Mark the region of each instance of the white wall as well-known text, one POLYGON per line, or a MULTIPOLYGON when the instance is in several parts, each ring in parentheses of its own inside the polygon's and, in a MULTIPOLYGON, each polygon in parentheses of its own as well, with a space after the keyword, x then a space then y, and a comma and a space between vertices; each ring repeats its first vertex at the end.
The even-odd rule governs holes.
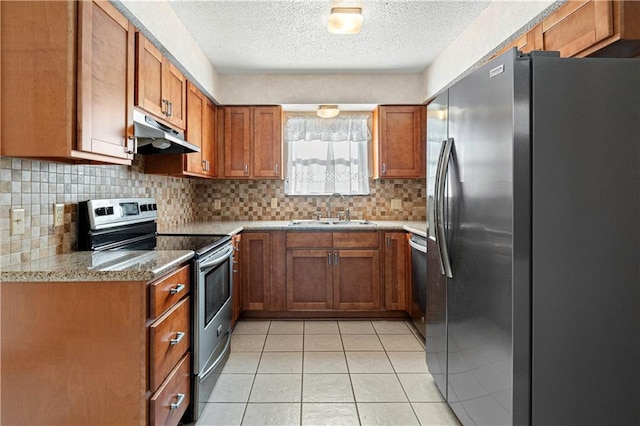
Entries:
POLYGON ((421 103, 424 99, 423 74, 237 74, 235 75, 221 75, 222 91, 222 98, 225 104, 314 104, 318 103, 359 104, 392 104, 396 103, 407 104, 421 103))
POLYGON ((168 57, 175 60, 173 61, 190 80, 211 97, 220 102, 220 82, 218 73, 169 5, 166 1, 111 0, 112 4, 117 8, 168 57))
POLYGON ((528 0, 515 1, 493 0, 491 4, 440 54, 423 73, 425 91, 423 101, 431 98, 453 82, 472 70, 476 64, 487 58, 502 46, 540 21, 552 11, 561 5, 564 1, 544 0, 528 0))

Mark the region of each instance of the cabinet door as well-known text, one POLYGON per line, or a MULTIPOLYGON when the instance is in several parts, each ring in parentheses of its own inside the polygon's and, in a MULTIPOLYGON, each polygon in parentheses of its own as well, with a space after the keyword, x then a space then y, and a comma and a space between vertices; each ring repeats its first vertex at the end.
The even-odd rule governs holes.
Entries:
POLYGON ((166 85, 163 89, 163 96, 168 100, 168 108, 166 112, 168 121, 180 129, 185 129, 186 105, 187 80, 177 67, 164 58, 163 69, 164 74, 163 79, 166 85))
MULTIPOLYGON (((187 119, 186 138, 190 143, 199 147, 202 149, 203 145, 204 123, 204 117, 206 108, 207 98, 190 82, 187 86, 187 119)), ((202 163, 202 152, 194 153, 184 154, 185 160, 185 171, 201 174, 205 171, 202 163)))
POLYGON ((407 302, 408 270, 407 265, 409 256, 408 255, 407 233, 386 233, 384 247, 384 280, 385 308, 388 310, 403 310, 407 309, 407 302))
POLYGON ((159 118, 166 119, 166 103, 163 97, 164 75, 163 76, 164 58, 161 52, 148 40, 143 35, 138 32, 136 35, 136 82, 135 105, 159 118))
POLYGON ((132 118, 134 47, 134 28, 125 17, 107 2, 94 2, 79 2, 79 15, 78 100, 78 137, 77 148, 82 151, 108 155, 129 160, 133 158, 133 146, 130 137, 132 118))
POLYGON ((613 35, 614 31, 613 18, 613 8, 612 1, 591 1, 571 1, 548 17, 542 22, 542 30, 544 50, 559 51, 561 57, 568 57, 573 56, 601 41, 613 35))
POLYGON ((250 165, 249 161, 250 157, 251 127, 251 112, 250 107, 225 107, 224 110, 224 177, 250 177, 250 165))
POLYGON ((236 323, 239 318, 242 311, 242 280, 241 270, 242 264, 241 251, 242 235, 240 234, 234 236, 232 240, 234 248, 233 269, 232 283, 233 289, 233 297, 232 295, 233 304, 232 323, 236 323))
POLYGON ((281 107, 257 107, 253 108, 253 177, 276 178, 282 178, 282 128, 281 130, 282 114, 281 107))
POLYGON ((380 308, 381 293, 380 288, 380 273, 379 250, 335 250, 333 258, 333 276, 334 308, 341 310, 376 310, 380 308))
POLYGON ((332 250, 287 250, 286 276, 287 286, 287 310, 321 310, 332 309, 333 303, 332 268, 332 250))
POLYGON ((201 154, 205 175, 213 177, 217 176, 217 167, 216 154, 217 140, 216 136, 217 132, 217 108, 211 101, 207 100, 204 114, 203 135, 203 141, 201 154))
POLYGON ((270 274, 271 262, 270 233, 254 233, 252 232, 243 234, 241 251, 242 259, 242 272, 243 292, 242 296, 243 304, 243 310, 268 310, 270 306, 271 278, 270 274))
POLYGON ((423 124, 422 114, 423 106, 380 106, 379 111, 379 150, 380 154, 378 176, 382 178, 418 178, 425 176, 424 163, 425 154, 422 128, 423 124))

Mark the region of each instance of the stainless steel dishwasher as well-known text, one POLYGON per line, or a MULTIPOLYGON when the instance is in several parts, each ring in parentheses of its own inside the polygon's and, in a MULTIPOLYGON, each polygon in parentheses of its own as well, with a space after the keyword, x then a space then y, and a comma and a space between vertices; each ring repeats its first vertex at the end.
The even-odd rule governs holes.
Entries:
POLYGON ((409 243, 411 247, 412 295, 412 299, 411 314, 413 322, 418 331, 426 338, 426 325, 425 321, 426 303, 427 263, 427 241, 425 238, 412 233, 409 243))

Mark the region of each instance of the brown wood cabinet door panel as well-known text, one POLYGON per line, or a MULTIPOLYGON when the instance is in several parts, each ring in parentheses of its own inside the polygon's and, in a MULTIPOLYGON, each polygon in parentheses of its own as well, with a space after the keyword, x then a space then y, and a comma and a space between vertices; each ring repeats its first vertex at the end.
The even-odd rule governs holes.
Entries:
POLYGON ((403 177, 407 178, 424 176, 423 158, 426 154, 423 148, 422 113, 423 106, 380 106, 379 111, 379 119, 380 169, 378 173, 381 178, 403 177))
POLYGON ((162 90, 169 102, 167 120, 180 129, 185 129, 186 113, 186 102, 187 80, 177 67, 164 58, 163 71, 165 73, 164 80, 166 85, 162 90))
POLYGON ((375 310, 380 308, 381 293, 380 288, 380 267, 378 250, 341 250, 334 252, 333 278, 334 284, 334 308, 342 310, 375 310))
POLYGON ((4 1, 0 3, 2 11, 2 23, 0 27, 2 43, 2 121, 0 128, 2 135, 2 155, 21 157, 53 157, 68 153, 76 134, 76 82, 77 6, 77 2, 36 2, 4 1), (43 28, 43 23, 47 23, 46 30, 35 31, 34 28, 43 28))
POLYGON ((160 280, 150 284, 149 289, 150 297, 149 318, 156 318, 181 299, 190 292, 191 270, 188 264, 160 280))
POLYGON ((232 323, 236 323, 241 314, 243 301, 242 294, 242 277, 241 273, 242 261, 241 256, 242 234, 238 234, 233 237, 234 252, 233 265, 233 275, 232 279, 233 291, 233 306, 232 323))
POLYGON ((149 425, 177 425, 185 412, 191 401, 190 383, 190 355, 188 352, 178 363, 176 367, 172 370, 167 379, 158 390, 150 399, 149 416, 149 425), (178 406, 172 409, 172 404, 176 404, 178 406))
POLYGON ((1 303, 2 319, 1 345, 2 349, 2 424, 44 425, 61 424, 91 425, 99 419, 102 423, 126 425, 144 424, 146 420, 147 330, 145 326, 146 318, 147 285, 143 282, 3 282, 1 303))
POLYGON ((333 248, 379 248, 380 245, 378 232, 333 232, 333 248))
POLYGON ((333 293, 332 274, 333 252, 329 250, 287 250, 287 310, 324 310, 333 308, 333 293))
POLYGON ((286 248, 332 248, 333 244, 332 232, 286 232, 286 248))
MULTIPOLYGON (((190 82, 187 86, 187 120, 186 137, 188 141, 202 149, 203 144, 204 124, 204 116, 206 108, 207 98, 190 82)), ((200 174, 204 174, 204 168, 202 162, 202 152, 197 153, 183 154, 185 158, 185 170, 193 173, 200 174)))
POLYGON ((270 239, 269 233, 245 233, 242 238, 242 257, 243 261, 242 266, 243 293, 242 297, 243 301, 243 310, 268 310, 270 307, 270 293, 271 287, 270 270, 271 262, 270 239))
POLYGON ((224 107, 224 114, 225 125, 224 130, 224 177, 249 177, 251 169, 250 160, 251 116, 249 107, 224 107))
POLYGON ((201 155, 202 159, 205 163, 205 174, 208 176, 213 177, 217 176, 217 162, 216 158, 217 152, 217 108, 211 101, 207 100, 206 103, 204 118, 203 139, 202 150, 201 155))
POLYGON ((281 130, 282 114, 281 107, 253 107, 253 151, 254 155, 253 162, 253 173, 254 177, 279 178, 282 176, 282 128, 281 130))
POLYGON ((404 233, 386 233, 384 236, 385 240, 384 247, 384 278, 385 308, 388 310, 404 310, 407 308, 406 303, 407 296, 406 292, 407 288, 407 257, 408 259, 406 236, 408 234, 404 233))
POLYGON ((587 1, 585 2, 570 2, 543 21, 543 36, 544 50, 559 51, 562 58, 573 56, 602 40, 613 35, 613 9, 611 1, 587 1))
POLYGON ((127 159, 133 159, 133 146, 127 148, 129 141, 128 129, 131 123, 131 114, 133 77, 134 28, 111 4, 105 2, 79 2, 80 30, 78 66, 78 136, 77 149, 127 159))
POLYGON ((155 391, 164 380, 182 356, 186 353, 189 348, 191 336, 190 329, 190 298, 188 297, 178 303, 149 327, 150 351, 149 349, 150 364, 149 385, 151 391, 155 391))
POLYGON ((165 113, 166 106, 164 102, 163 93, 164 80, 163 69, 164 58, 161 52, 148 40, 143 35, 138 32, 136 35, 136 80, 135 105, 160 118, 166 118, 165 113))

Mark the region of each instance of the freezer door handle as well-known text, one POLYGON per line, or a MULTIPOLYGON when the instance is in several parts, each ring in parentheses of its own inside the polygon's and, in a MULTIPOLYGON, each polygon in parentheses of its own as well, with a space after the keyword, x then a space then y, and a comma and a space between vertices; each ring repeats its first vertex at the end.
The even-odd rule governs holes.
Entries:
POLYGON ((439 162, 437 173, 437 187, 436 192, 437 196, 436 211, 436 240, 439 249, 441 261, 441 267, 445 275, 449 278, 453 278, 446 238, 444 223, 444 207, 445 199, 444 194, 449 164, 450 159, 454 144, 454 139, 449 137, 444 145, 439 162))
POLYGON ((436 230, 435 235, 435 239, 438 252, 439 263, 441 272, 443 274, 445 273, 444 266, 442 259, 442 252, 441 248, 440 241, 437 230, 440 222, 439 211, 438 207, 439 205, 439 200, 440 196, 439 192, 440 186, 439 178, 441 173, 442 163, 446 146, 447 140, 442 140, 440 152, 438 158, 436 169, 434 191, 434 202, 435 206, 434 211, 434 225, 436 230))

